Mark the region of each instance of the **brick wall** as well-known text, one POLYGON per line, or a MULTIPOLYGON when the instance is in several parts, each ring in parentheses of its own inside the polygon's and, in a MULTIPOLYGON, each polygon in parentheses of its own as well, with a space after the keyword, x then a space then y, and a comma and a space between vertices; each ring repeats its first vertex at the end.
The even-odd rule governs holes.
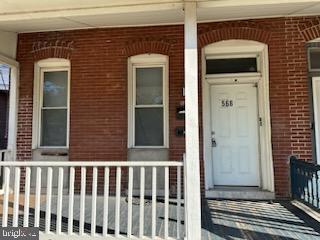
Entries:
MULTIPOLYGON (((19 34, 17 59, 20 63, 21 69, 20 98, 18 120, 18 160, 31 160, 31 154, 33 72, 33 67, 36 60, 52 57, 62 57, 71 59, 71 95, 70 160, 127 160, 127 58, 132 55, 146 53, 159 53, 170 55, 169 72, 170 159, 175 160, 181 159, 184 151, 184 138, 175 136, 175 127, 184 125, 183 120, 177 120, 175 116, 176 108, 183 99, 182 93, 184 73, 183 60, 183 26, 159 26, 155 27, 144 27, 97 29, 19 34)), ((269 48, 270 80, 270 96, 272 131, 272 140, 275 175, 275 183, 277 197, 287 197, 289 189, 287 157, 291 154, 298 154, 302 159, 311 160, 311 133, 309 127, 309 111, 307 83, 305 42, 320 36, 319 18, 315 17, 299 18, 281 18, 199 24, 199 47, 218 41, 228 39, 246 39, 259 41, 268 44, 269 48)), ((204 171, 201 159, 201 182, 203 190, 204 184, 204 171)), ((200 104, 200 121, 202 108, 200 104)), ((201 93, 199 98, 201 103, 201 93)))

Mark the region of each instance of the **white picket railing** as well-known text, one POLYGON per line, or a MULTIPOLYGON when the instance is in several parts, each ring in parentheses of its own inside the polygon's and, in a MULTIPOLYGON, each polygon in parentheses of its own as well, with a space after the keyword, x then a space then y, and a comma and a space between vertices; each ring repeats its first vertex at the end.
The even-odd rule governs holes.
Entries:
POLYGON ((131 162, 127 161, 85 162, 18 162, 9 162, 3 161, 0 165, 3 169, 3 192, 1 223, 3 227, 9 226, 40 227, 41 239, 83 239, 87 238, 122 239, 184 239, 182 186, 182 174, 183 162, 170 161, 162 162, 131 162))

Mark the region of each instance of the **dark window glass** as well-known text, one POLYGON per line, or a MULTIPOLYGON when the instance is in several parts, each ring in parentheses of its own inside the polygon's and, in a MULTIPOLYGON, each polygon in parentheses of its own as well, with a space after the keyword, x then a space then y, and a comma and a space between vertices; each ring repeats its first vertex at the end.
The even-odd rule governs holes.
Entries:
POLYGON ((135 113, 135 146, 163 146, 164 142, 163 129, 163 108, 136 108, 135 113))
POLYGON ((309 62, 310 70, 320 70, 320 48, 315 48, 317 49, 309 49, 309 62))
POLYGON ((44 109, 46 110, 42 110, 42 123, 41 142, 41 146, 66 146, 66 142, 67 136, 66 138, 67 130, 67 110, 65 109, 44 109))
POLYGON ((255 58, 231 58, 229 59, 207 59, 206 62, 206 74, 214 74, 233 73, 256 72, 257 72, 257 59, 255 58))

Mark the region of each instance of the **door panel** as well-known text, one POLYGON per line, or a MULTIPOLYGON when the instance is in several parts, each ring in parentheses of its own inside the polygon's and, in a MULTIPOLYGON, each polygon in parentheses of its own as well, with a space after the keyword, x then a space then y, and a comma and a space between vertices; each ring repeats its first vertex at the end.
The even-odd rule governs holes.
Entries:
POLYGON ((260 186, 259 154, 258 121, 257 88, 251 84, 236 85, 215 85, 211 86, 211 113, 212 137, 214 140, 212 146, 214 185, 247 186, 260 186))

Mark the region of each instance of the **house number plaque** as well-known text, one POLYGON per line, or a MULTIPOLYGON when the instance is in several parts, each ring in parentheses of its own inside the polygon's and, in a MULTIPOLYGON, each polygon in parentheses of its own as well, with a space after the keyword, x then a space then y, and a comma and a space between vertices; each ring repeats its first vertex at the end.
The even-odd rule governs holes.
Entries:
POLYGON ((233 107, 233 100, 228 99, 225 99, 221 100, 221 107, 233 107))

